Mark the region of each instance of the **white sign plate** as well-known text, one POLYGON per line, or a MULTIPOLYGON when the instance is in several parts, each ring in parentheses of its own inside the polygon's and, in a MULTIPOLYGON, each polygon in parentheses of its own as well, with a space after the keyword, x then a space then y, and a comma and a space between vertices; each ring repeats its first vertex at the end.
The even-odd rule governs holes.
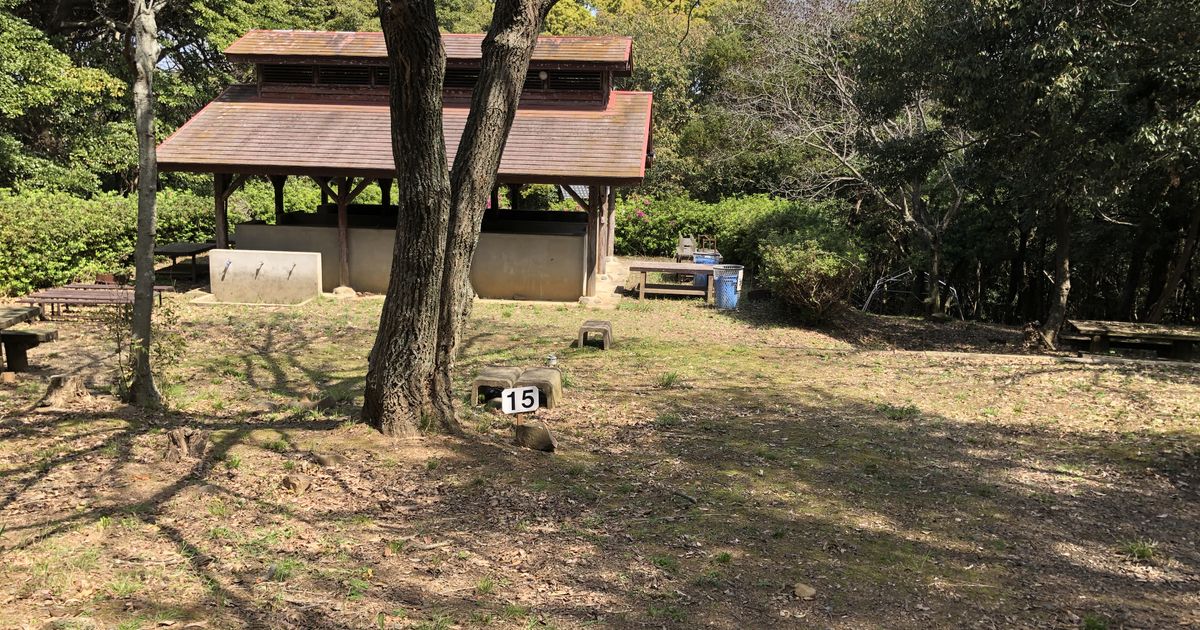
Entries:
POLYGON ((537 410, 539 406, 540 392, 536 386, 526 386, 504 389, 501 396, 503 413, 510 414, 531 412, 537 410))

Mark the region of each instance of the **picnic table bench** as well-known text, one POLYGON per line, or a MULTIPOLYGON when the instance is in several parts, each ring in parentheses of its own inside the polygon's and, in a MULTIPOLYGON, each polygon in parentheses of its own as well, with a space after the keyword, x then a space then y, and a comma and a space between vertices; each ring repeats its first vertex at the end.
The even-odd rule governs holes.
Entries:
POLYGON ((1193 358, 1196 344, 1200 342, 1200 328, 1140 323, 1084 320, 1067 320, 1069 330, 1061 337, 1073 343, 1087 343, 1090 353, 1106 353, 1111 344, 1155 350, 1160 354, 1175 359, 1187 361, 1193 358))
POLYGON ((638 300, 644 300, 646 294, 701 296, 705 298, 706 302, 711 302, 714 289, 712 266, 703 264, 676 262, 635 261, 627 267, 632 274, 640 273, 640 278, 638 282, 638 300), (669 274, 707 274, 707 282, 705 287, 696 287, 688 285, 670 284, 649 284, 648 279, 650 272, 669 274))
POLYGON ((191 278, 194 283, 198 279, 197 268, 197 255, 211 250, 216 248, 216 243, 173 242, 168 244, 157 246, 154 250, 155 255, 165 256, 170 258, 172 262, 172 267, 177 266, 178 258, 191 256, 191 278))
MULTIPOLYGON (((59 306, 95 306, 132 304, 134 299, 134 290, 132 286, 100 283, 75 283, 38 291, 18 299, 20 302, 42 306, 49 305, 51 309, 51 315, 56 314, 59 306)), ((154 289, 161 305, 163 292, 174 291, 174 287, 163 285, 155 285, 154 289)))
POLYGON ((7 359, 6 363, 0 362, 0 366, 7 366, 9 371, 24 371, 28 366, 25 352, 25 346, 18 341, 19 334, 5 337, 5 330, 14 326, 34 320, 42 316, 42 308, 35 306, 0 305, 0 346, 5 349, 3 358, 7 359))

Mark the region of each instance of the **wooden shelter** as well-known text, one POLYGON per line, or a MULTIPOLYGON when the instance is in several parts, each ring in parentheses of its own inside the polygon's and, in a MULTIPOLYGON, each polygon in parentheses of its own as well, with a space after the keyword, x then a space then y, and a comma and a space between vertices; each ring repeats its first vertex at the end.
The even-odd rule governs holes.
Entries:
MULTIPOLYGON (((256 83, 230 86, 158 147, 160 170, 213 173, 218 248, 230 244, 227 211, 229 196, 251 176, 264 176, 274 184, 276 226, 315 225, 313 216, 284 215, 283 192, 287 177, 310 177, 318 183, 329 202, 326 215, 336 215, 338 285, 355 286, 353 229, 386 229, 395 223, 395 208, 390 201, 395 178, 387 91, 388 69, 383 34, 371 32, 250 31, 224 51, 232 62, 254 64, 256 83), (381 188, 382 205, 363 209, 352 204, 361 192, 373 183, 381 188)), ((558 184, 571 193, 582 210, 577 220, 586 243, 580 294, 594 295, 595 274, 604 273, 606 257, 612 256, 614 187, 642 182, 651 156, 651 93, 612 90, 613 78, 628 75, 632 68, 632 41, 625 37, 540 37, 536 46, 521 100, 500 164, 497 184, 558 184), (570 185, 586 186, 587 197, 576 194, 570 185)), ((443 35, 448 58, 444 94, 444 128, 448 157, 452 161, 467 117, 471 91, 478 77, 482 35, 443 35)), ((522 214, 501 212, 496 194, 484 226, 500 226, 499 232, 548 230, 561 236, 575 220, 566 213, 522 214)), ((518 247, 537 250, 537 240, 525 240, 518 247)), ((239 226, 239 247, 248 248, 239 226)), ((279 238, 263 237, 262 242, 279 244, 279 238)), ((245 233, 266 234, 258 227, 245 233)), ((379 265, 379 256, 364 264, 379 265)))

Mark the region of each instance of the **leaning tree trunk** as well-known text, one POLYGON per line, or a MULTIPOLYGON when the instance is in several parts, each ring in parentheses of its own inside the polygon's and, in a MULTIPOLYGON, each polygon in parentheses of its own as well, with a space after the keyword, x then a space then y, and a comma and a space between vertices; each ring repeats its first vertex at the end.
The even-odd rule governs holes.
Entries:
POLYGON ((513 122, 530 61, 544 18, 556 0, 500 0, 496 4, 490 29, 482 44, 483 53, 480 77, 473 91, 470 115, 460 141, 451 173, 451 215, 442 288, 443 296, 440 314, 434 396, 439 415, 448 427, 455 428, 451 373, 461 337, 472 307, 474 294, 469 277, 470 266, 478 241, 485 208, 495 181, 504 145, 513 122))
POLYGON ((1193 206, 1188 227, 1182 247, 1172 262, 1161 292, 1147 314, 1146 321, 1153 323, 1160 323, 1164 317, 1168 308, 1173 304, 1179 291, 1179 285, 1190 263, 1192 257, 1200 240, 1200 201, 1193 206))
POLYGON ((438 322, 450 204, 450 186, 442 124, 442 98, 445 58, 433 0, 377 0, 388 53, 391 79, 390 94, 392 148, 399 181, 405 184, 398 187, 398 220, 389 285, 366 377, 363 420, 387 435, 412 436, 428 425, 436 413, 430 401, 437 356, 438 322))
POLYGON ((1052 349, 1056 347, 1058 334, 1065 320, 1071 284, 1070 268, 1071 212, 1069 205, 1060 202, 1055 211, 1055 270, 1053 298, 1049 312, 1042 326, 1041 334, 1046 345, 1052 349))
POLYGON ((152 0, 135 0, 131 6, 133 12, 131 24, 134 41, 133 58, 136 74, 132 90, 139 151, 137 236, 135 251, 135 283, 131 338, 133 366, 129 397, 134 404, 145 407, 157 407, 161 405, 161 398, 154 381, 151 359, 151 330, 155 273, 153 254, 156 231, 156 197, 157 175, 153 76, 160 52, 157 36, 155 9, 152 0))

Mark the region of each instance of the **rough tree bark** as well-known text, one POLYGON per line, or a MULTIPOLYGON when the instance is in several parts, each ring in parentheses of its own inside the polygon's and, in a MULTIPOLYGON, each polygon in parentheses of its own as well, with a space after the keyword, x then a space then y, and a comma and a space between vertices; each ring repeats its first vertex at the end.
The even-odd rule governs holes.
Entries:
POLYGON ((455 416, 451 391, 453 363, 473 304, 474 292, 469 280, 469 269, 478 241, 485 208, 495 181, 503 149, 514 118, 535 43, 545 17, 556 0, 500 0, 495 6, 492 24, 482 44, 483 52, 480 76, 472 95, 471 112, 460 141, 451 174, 451 212, 443 279, 443 297, 439 319, 437 366, 435 386, 439 416, 452 421, 455 416))
POLYGON ((1041 328, 1041 336, 1046 345, 1052 349, 1056 347, 1058 334, 1065 320, 1071 284, 1070 266, 1071 216, 1071 207, 1061 201, 1055 210, 1054 234, 1055 238, 1055 272, 1050 309, 1041 328))
POLYGON ((156 199, 157 173, 153 76, 160 52, 157 35, 156 14, 162 3, 149 0, 132 0, 129 36, 133 40, 132 60, 136 74, 132 88, 139 153, 137 234, 135 252, 135 285, 131 332, 132 378, 128 394, 131 403, 145 407, 161 406, 161 398, 154 381, 151 359, 151 329, 155 272, 153 255, 156 233, 156 199))
POLYGON ((1200 240, 1200 203, 1196 203, 1192 210, 1191 215, 1181 248, 1170 266, 1161 292, 1147 313, 1146 321, 1152 323, 1160 323, 1164 317, 1168 308, 1173 304, 1179 291, 1178 287, 1188 267, 1200 240))
POLYGON ((483 210, 494 183, 504 143, 512 123, 538 31, 554 0, 498 0, 483 48, 481 71, 452 171, 447 170, 441 111, 445 59, 432 0, 378 0, 392 76, 391 95, 393 149, 400 186, 397 235, 389 287, 368 370, 363 419, 387 435, 410 436, 434 426, 455 434, 460 431, 455 415, 450 377, 463 326, 470 311, 473 294, 469 282, 469 267, 478 239, 483 210))
POLYGON ((391 79, 390 94, 392 145, 398 180, 398 221, 389 285, 374 346, 371 352, 365 386, 363 419, 386 435, 403 437, 416 435, 434 415, 431 394, 436 356, 438 321, 450 203, 450 185, 442 127, 442 98, 445 58, 433 0, 378 0, 381 22, 388 53, 391 79))

